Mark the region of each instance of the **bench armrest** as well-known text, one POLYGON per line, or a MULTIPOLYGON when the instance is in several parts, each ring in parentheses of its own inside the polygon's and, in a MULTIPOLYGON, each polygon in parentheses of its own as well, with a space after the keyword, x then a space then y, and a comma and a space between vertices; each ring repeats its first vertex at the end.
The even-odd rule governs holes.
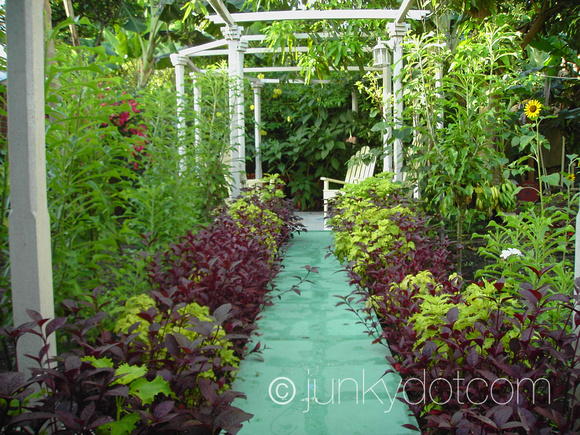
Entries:
POLYGON ((332 182, 344 185, 347 184, 344 180, 339 180, 325 177, 321 177, 320 180, 324 182, 324 190, 330 190, 329 186, 330 182, 332 182))

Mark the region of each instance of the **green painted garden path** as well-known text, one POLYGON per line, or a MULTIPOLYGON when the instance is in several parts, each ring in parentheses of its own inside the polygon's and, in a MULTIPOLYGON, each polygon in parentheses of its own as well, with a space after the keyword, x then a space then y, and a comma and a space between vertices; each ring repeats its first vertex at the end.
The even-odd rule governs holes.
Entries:
POLYGON ((300 285, 301 295, 291 292, 285 294, 264 310, 258 324, 260 336, 254 339, 267 347, 259 358, 255 353, 242 362, 233 389, 245 393, 247 400, 239 399, 233 404, 254 415, 239 433, 243 435, 296 435, 416 434, 400 426, 406 423, 417 424, 408 414, 407 406, 394 398, 401 379, 395 374, 382 375, 389 367, 385 357, 388 351, 384 346, 372 343, 372 338, 364 333, 364 325, 357 324, 358 316, 342 307, 335 307, 339 299, 334 295, 348 295, 350 291, 346 274, 333 256, 325 258, 333 241, 332 235, 326 231, 310 231, 295 236, 283 262, 284 268, 277 279, 277 287, 282 290, 291 288, 306 272, 303 266, 310 265, 318 268, 320 274, 311 274, 309 278, 312 282, 300 285))

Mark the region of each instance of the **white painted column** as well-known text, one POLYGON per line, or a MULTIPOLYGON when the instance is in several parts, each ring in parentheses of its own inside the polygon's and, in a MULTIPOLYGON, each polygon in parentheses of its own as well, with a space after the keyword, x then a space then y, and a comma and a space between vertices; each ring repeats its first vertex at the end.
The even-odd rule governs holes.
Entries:
POLYGON ((194 122, 194 145, 196 149, 200 145, 201 141, 200 119, 201 117, 201 95, 202 91, 199 85, 198 80, 198 73, 190 73, 190 77, 192 82, 193 88, 193 100, 194 122))
MULTIPOLYGON (((392 109, 392 101, 393 97, 392 92, 392 55, 391 57, 392 44, 389 40, 388 48, 385 52, 386 58, 386 62, 382 72, 383 88, 383 120, 387 122, 391 121, 393 116, 392 109)), ((393 132, 392 126, 388 126, 383 136, 383 145, 387 153, 383 161, 383 170, 387 172, 393 172, 393 147, 391 143, 393 132)))
MULTIPOLYGON (((183 156, 185 153, 185 142, 184 144, 186 123, 184 114, 185 104, 185 70, 186 60, 181 56, 172 53, 171 60, 175 70, 176 83, 177 101, 177 126, 179 142, 180 142, 178 149, 180 155, 183 156)), ((186 169, 182 160, 180 163, 180 171, 184 171, 186 169)))
MULTIPOLYGON (((9 218, 9 234, 13 313, 15 326, 31 321, 26 309, 37 311, 44 318, 54 318, 50 227, 46 191, 46 182, 44 72, 44 33, 43 2, 36 0, 7 0, 6 9, 8 76, 8 134, 11 194, 11 208, 9 218)), ((38 367, 35 362, 23 355, 28 354, 37 356, 43 344, 38 337, 29 334, 18 341, 17 354, 18 371, 25 371, 30 367, 38 367)), ((56 355, 56 342, 53 335, 50 339, 50 355, 56 355)))
POLYGON ((244 81, 244 61, 245 53, 248 47, 248 41, 244 40, 240 40, 237 47, 238 58, 236 76, 236 90, 235 111, 237 119, 236 123, 237 131, 237 144, 239 151, 239 167, 242 186, 244 186, 247 180, 246 161, 245 136, 245 104, 244 81))
POLYGON ((359 111, 359 105, 358 98, 358 94, 356 89, 353 89, 351 92, 351 110, 356 113, 360 112, 359 111))
MULTIPOLYGON (((402 121, 403 105, 403 93, 402 76, 401 76, 403 64, 403 49, 402 45, 403 39, 409 28, 406 23, 397 24, 393 23, 388 23, 387 28, 393 42, 393 106, 395 126, 397 130, 401 129, 403 125, 402 121)), ((403 164, 403 152, 402 148, 403 144, 401 139, 395 139, 393 152, 394 156, 394 162, 395 180, 399 181, 403 180, 402 170, 403 164)))
POLYGON ((264 86, 262 82, 252 82, 252 87, 254 91, 254 117, 255 121, 254 125, 255 143, 255 178, 260 180, 263 176, 261 157, 261 126, 262 122, 261 115, 261 91, 264 86))
MULTIPOLYGON (((230 103, 230 113, 231 119, 230 126, 230 142, 231 148, 230 155, 231 173, 233 184, 231 188, 231 196, 235 197, 239 195, 242 185, 241 159, 242 159, 241 149, 245 149, 244 136, 241 130, 239 113, 240 113, 239 105, 240 83, 239 73, 241 68, 243 75, 243 62, 240 66, 240 55, 239 51, 242 28, 238 26, 228 26, 221 29, 223 34, 228 43, 228 68, 230 80, 230 89, 229 93, 230 103)), ((241 110, 243 112, 243 106, 241 110)))

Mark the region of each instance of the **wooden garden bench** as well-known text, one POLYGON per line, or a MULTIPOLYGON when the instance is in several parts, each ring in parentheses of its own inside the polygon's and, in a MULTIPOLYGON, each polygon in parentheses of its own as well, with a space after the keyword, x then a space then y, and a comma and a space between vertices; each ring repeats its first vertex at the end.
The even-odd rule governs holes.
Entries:
POLYGON ((324 184, 323 190, 324 212, 325 221, 328 217, 328 200, 334 197, 339 191, 339 189, 330 189, 330 183, 334 183, 344 185, 348 183, 353 183, 355 184, 369 177, 373 176, 376 160, 375 156, 370 153, 370 149, 368 146, 364 146, 353 156, 351 157, 345 180, 340 180, 324 177, 320 177, 324 184))

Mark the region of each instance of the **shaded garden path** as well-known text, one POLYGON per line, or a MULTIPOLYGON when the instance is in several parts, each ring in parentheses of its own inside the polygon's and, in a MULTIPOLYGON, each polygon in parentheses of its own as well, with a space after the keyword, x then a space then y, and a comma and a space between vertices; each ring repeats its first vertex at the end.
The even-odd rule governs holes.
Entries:
POLYGON ((334 295, 348 295, 350 291, 346 274, 333 256, 325 258, 333 241, 332 234, 324 231, 309 231, 294 238, 283 263, 285 267, 276 280, 280 290, 288 289, 298 282, 296 276, 304 276, 306 272, 303 266, 310 265, 318 268, 319 274, 310 274, 311 282, 300 285, 301 294, 287 293, 271 307, 267 307, 258 323, 261 336, 257 338, 266 348, 261 355, 251 355, 242 363, 233 388, 246 394, 248 400, 237 400, 235 405, 254 415, 239 433, 263 435, 296 434, 314 435, 331 434, 351 435, 377 433, 401 434, 414 433, 401 427, 403 423, 415 423, 407 415, 407 406, 394 398, 400 381, 397 375, 389 374, 380 380, 388 365, 384 357, 387 351, 384 346, 372 343, 372 339, 364 333, 365 327, 356 323, 358 317, 335 304, 340 301, 334 295))

